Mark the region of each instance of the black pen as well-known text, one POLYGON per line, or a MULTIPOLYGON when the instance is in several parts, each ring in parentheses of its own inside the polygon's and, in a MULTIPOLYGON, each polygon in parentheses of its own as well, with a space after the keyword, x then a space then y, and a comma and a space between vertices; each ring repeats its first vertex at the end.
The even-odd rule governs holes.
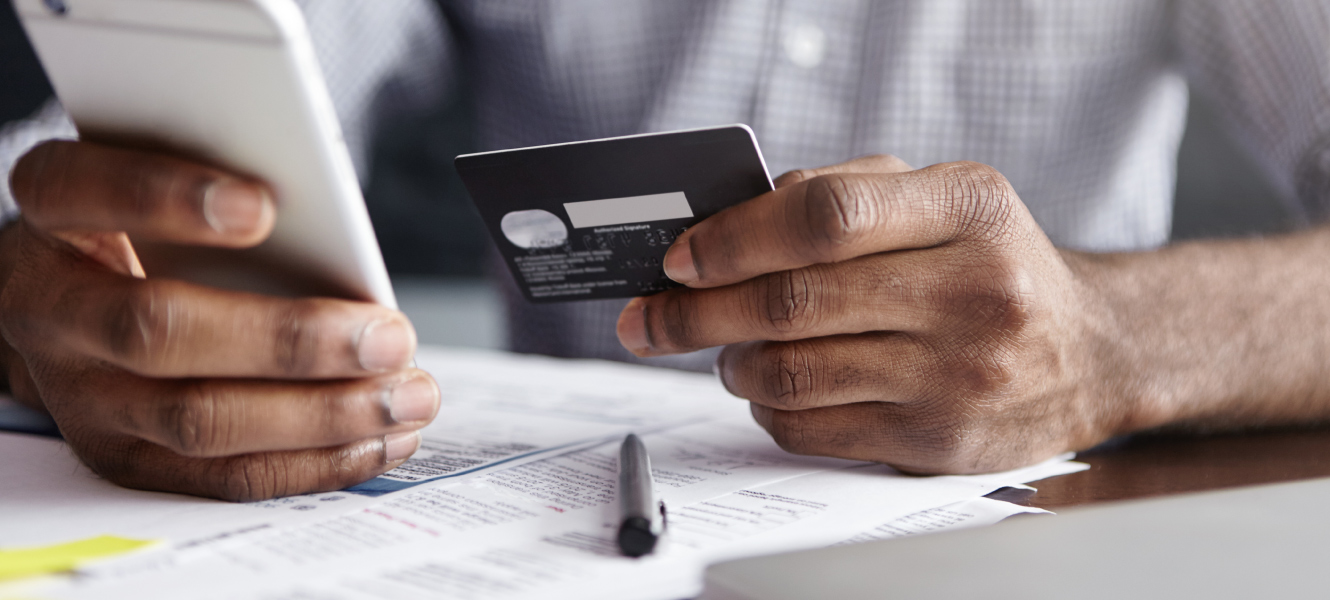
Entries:
POLYGON ((663 502, 655 503, 649 456, 640 438, 634 434, 628 434, 624 440, 620 449, 618 487, 621 522, 617 536, 617 543, 623 556, 640 557, 653 551, 665 527, 665 506, 663 502))

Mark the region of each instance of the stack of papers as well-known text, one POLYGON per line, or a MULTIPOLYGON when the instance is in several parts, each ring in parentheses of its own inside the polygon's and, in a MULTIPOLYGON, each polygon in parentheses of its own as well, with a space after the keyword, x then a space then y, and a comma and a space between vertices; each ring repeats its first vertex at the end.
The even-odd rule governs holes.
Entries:
POLYGON ((722 559, 878 539, 992 523, 1019 512, 1044 512, 983 497, 992 491, 1086 468, 1063 457, 1017 471, 979 476, 909 477, 877 464, 791 455, 779 449, 748 415, 747 404, 726 394, 714 377, 619 364, 424 348, 418 364, 435 375, 444 391, 444 404, 418 455, 391 473, 345 491, 246 504, 235 504, 117 488, 87 472, 58 440, 1 433, 0 549, 58 544, 107 535, 161 543, 114 560, 79 564, 76 575, 24 581, 22 592, 53 598, 262 598, 275 599, 478 598, 681 598, 697 595, 704 565, 722 559), (669 508, 669 530, 656 553, 638 560, 620 557, 614 545, 618 440, 631 430, 641 435, 651 455, 657 491, 669 508))

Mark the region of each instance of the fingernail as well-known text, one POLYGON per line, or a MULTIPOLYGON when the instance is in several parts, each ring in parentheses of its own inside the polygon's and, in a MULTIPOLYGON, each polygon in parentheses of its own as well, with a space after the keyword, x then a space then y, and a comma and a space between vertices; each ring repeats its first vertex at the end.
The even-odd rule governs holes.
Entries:
POLYGON ((668 251, 663 262, 664 271, 669 278, 679 283, 688 284, 697 281, 699 277, 693 258, 691 250, 691 237, 686 237, 675 243, 668 251))
POLYGON ((409 365, 415 345, 415 334, 413 329, 401 319, 380 319, 367 324, 357 339, 357 354, 361 367, 369 371, 382 372, 404 368, 409 365))
POLYGON ((406 432, 384 436, 384 449, 385 463, 394 463, 409 458, 419 449, 422 440, 419 432, 406 432))
POLYGON ((395 422, 404 423, 429 420, 435 415, 439 404, 439 389, 431 377, 421 376, 396 385, 391 391, 389 406, 390 415, 395 422))
POLYGON ((616 328, 619 340, 624 347, 635 354, 641 354, 649 350, 650 346, 646 331, 644 315, 644 300, 640 298, 633 298, 625 307, 620 317, 616 328))
POLYGON ((225 178, 212 183, 205 192, 202 205, 204 217, 209 225, 218 233, 242 233, 252 231, 258 227, 271 203, 268 193, 261 187, 233 178, 225 178))

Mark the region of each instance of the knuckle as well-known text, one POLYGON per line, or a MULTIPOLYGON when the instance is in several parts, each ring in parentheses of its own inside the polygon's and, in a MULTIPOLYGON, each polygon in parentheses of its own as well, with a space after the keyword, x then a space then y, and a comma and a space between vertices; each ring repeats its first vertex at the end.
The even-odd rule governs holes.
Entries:
POLYGON ((990 332, 1011 335, 1024 331, 1036 317, 1035 294, 1032 278, 1024 268, 995 257, 989 264, 981 267, 963 279, 951 293, 952 313, 970 323, 982 325, 990 332))
POLYGON ((219 398, 214 388, 206 383, 195 383, 184 387, 180 394, 168 399, 158 413, 160 436, 165 446, 180 455, 193 457, 214 456, 224 452, 229 443, 229 434, 226 417, 222 413, 225 402, 219 398))
POLYGON ((997 169, 985 164, 970 162, 950 164, 948 169, 952 188, 948 198, 947 209, 950 213, 959 217, 962 234, 983 239, 997 239, 1006 234, 1012 225, 1012 215, 1019 202, 1017 195, 1007 179, 997 169))
POLYGON ((156 169, 140 168, 129 170, 126 174, 124 202, 121 207, 125 215, 137 221, 141 221, 157 213, 162 202, 162 190, 172 188, 170 176, 156 169))
POLYGON ((892 154, 876 154, 875 158, 887 164, 892 170, 903 171, 907 171, 911 169, 909 164, 901 158, 892 154))
MULTIPOLYGON (((139 488, 145 487, 138 483, 145 463, 133 450, 135 444, 112 443, 109 439, 96 436, 92 440, 87 436, 70 435, 66 434, 71 446, 80 459, 89 469, 102 478, 124 487, 139 488)), ((139 443, 140 448, 146 447, 146 443, 139 443)))
POLYGON ((651 348, 662 350, 672 350, 698 348, 708 344, 706 333, 700 327, 691 295, 686 291, 662 293, 644 304, 643 308, 647 334, 651 348))
POLYGON ((816 407, 821 394, 820 383, 815 374, 818 369, 814 353, 807 351, 801 343, 788 343, 786 344, 769 344, 765 350, 767 363, 766 394, 773 407, 784 410, 798 410, 816 407))
POLYGON ((131 217, 138 220, 148 220, 165 210, 171 204, 181 201, 199 208, 207 190, 216 178, 201 170, 183 167, 183 163, 173 160, 141 160, 131 162, 131 167, 127 169, 122 180, 124 202, 122 208, 131 217))
POLYGON ((907 171, 911 170, 908 164, 903 160, 895 155, 883 153, 875 153, 862 156, 854 160, 855 163, 862 163, 866 171, 878 173, 891 173, 907 171))
POLYGON ((309 451, 300 454, 280 453, 259 453, 224 460, 210 487, 215 490, 219 498, 239 502, 250 502, 294 494, 339 489, 361 482, 373 475, 372 464, 378 464, 366 458, 379 455, 366 451, 366 445, 362 443, 335 449, 309 451))
POLYGON ((320 350, 324 335, 318 324, 321 311, 316 303, 306 300, 297 300, 286 303, 277 310, 273 318, 273 362, 280 371, 296 376, 308 375, 314 372, 319 362, 320 350))
POLYGON ((931 474, 971 472, 975 454, 980 448, 978 429, 981 425, 974 412, 964 408, 964 402, 934 413, 917 421, 917 426, 908 430, 902 435, 907 447, 912 450, 908 468, 911 472, 931 474))
POLYGON ((773 331, 788 335, 796 335, 813 327, 820 313, 819 308, 826 283, 817 271, 810 269, 800 269, 771 274, 763 277, 758 288, 760 312, 758 316, 760 321, 768 325, 773 331))
POLYGON ((806 245, 813 251, 809 258, 816 262, 834 262, 851 257, 853 244, 871 231, 880 217, 877 191, 868 183, 866 178, 835 175, 828 175, 810 179, 806 192, 805 213, 799 221, 805 224, 806 245))
POLYGON ((167 358, 172 337, 176 334, 172 294, 160 285, 152 282, 137 282, 124 288, 110 299, 109 311, 100 323, 101 342, 113 359, 130 369, 145 374, 150 374, 160 369, 167 358))
POLYGON ((954 386, 968 396, 980 399, 999 398, 1005 396, 1015 383, 1017 378, 1016 369, 1005 359, 994 352, 983 349, 974 349, 970 353, 979 355, 967 357, 961 367, 952 370, 951 377, 954 386))
POLYGON ((932 347, 929 352, 933 357, 927 375, 930 402, 952 402, 946 412, 958 414, 990 407, 993 403, 1018 395, 1017 388, 1021 380, 1023 365, 1018 347, 1024 342, 1023 336, 1007 336, 990 332, 980 332, 960 335, 943 345, 932 347))
POLYGON ((383 424, 392 420, 388 413, 388 401, 383 399, 383 395, 390 394, 389 390, 374 387, 362 393, 348 394, 330 390, 323 390, 316 392, 315 405, 320 410, 316 418, 320 426, 318 430, 334 436, 345 437, 355 434, 366 422, 359 414, 357 409, 365 404, 372 397, 378 398, 383 408, 383 424))
POLYGON ((277 457, 271 454, 261 453, 219 461, 215 473, 215 478, 211 486, 218 498, 234 502, 250 502, 270 499, 282 494, 285 489, 285 470, 278 462, 277 457))
POLYGON ((366 446, 363 442, 324 453, 319 456, 319 463, 313 466, 318 472, 315 484, 319 490, 341 489, 359 483, 372 477, 379 472, 375 469, 383 463, 382 447, 375 445, 366 446))
POLYGON ((68 175, 68 159, 76 143, 65 141, 47 141, 33 148, 18 161, 11 174, 11 187, 16 201, 22 208, 26 219, 39 223, 50 210, 58 209, 63 185, 68 175))
POLYGON ((816 177, 817 173, 815 170, 809 169, 796 169, 787 172, 780 177, 780 179, 788 184, 799 183, 816 177))
POLYGON ((807 412, 775 410, 772 415, 769 433, 780 448, 793 454, 807 455, 816 453, 818 434, 816 420, 809 418, 807 412))

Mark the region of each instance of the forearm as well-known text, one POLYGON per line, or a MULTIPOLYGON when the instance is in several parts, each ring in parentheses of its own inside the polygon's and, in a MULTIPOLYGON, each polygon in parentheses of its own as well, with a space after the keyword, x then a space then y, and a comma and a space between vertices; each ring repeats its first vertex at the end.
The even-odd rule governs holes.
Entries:
POLYGON ((1115 428, 1117 433, 1171 426, 1208 430, 1330 421, 1330 261, 1330 228, 1322 228, 1276 237, 1182 243, 1155 252, 1104 255, 1064 252, 1064 257, 1086 285, 1101 318, 1091 327, 1088 343, 1105 381, 1106 402, 1124 405, 1115 428))

